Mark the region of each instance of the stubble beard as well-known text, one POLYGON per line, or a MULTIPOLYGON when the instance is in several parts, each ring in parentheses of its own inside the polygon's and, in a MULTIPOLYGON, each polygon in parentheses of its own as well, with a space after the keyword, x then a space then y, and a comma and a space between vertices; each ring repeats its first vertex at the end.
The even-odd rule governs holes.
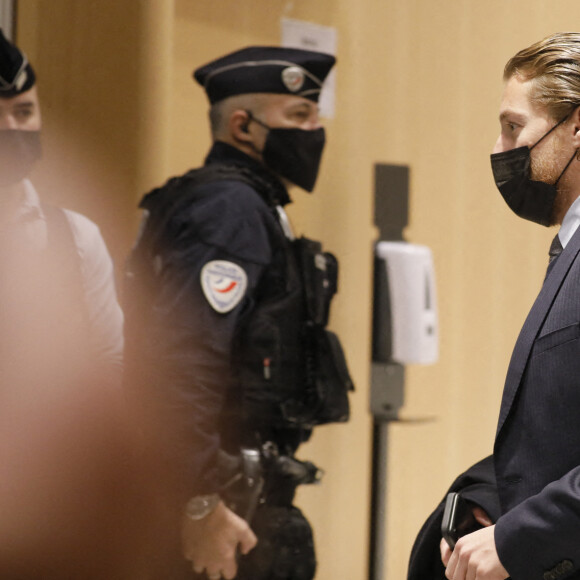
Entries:
MULTIPOLYGON (((535 181, 540 181, 548 184, 555 185, 567 163, 569 159, 563 160, 558 150, 557 140, 550 151, 532 157, 531 162, 531 179, 535 181)), ((563 218, 566 212, 575 198, 574 193, 569 184, 564 173, 556 186, 557 192, 554 202, 550 219, 550 226, 558 225, 562 223, 563 218)))

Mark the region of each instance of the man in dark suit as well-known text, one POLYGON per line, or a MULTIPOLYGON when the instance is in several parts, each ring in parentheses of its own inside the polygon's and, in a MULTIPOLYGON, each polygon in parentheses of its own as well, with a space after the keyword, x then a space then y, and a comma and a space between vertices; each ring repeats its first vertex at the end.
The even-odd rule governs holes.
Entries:
POLYGON ((505 86, 500 111, 501 131, 492 156, 492 167, 497 186, 511 209, 519 216, 545 226, 562 225, 550 249, 550 263, 545 281, 517 339, 507 374, 494 448, 495 475, 502 513, 495 523, 460 539, 453 552, 442 542, 441 548, 447 578, 455 580, 535 580, 580 579, 580 256, 580 113, 580 33, 559 33, 518 52, 507 64, 504 73, 505 86))

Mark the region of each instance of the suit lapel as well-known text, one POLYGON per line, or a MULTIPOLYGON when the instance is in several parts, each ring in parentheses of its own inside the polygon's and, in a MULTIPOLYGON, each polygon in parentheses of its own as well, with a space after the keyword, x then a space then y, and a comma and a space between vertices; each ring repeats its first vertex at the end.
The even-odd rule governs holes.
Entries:
POLYGON ((526 367, 533 344, 542 326, 560 288, 570 268, 580 249, 580 227, 579 227, 559 257, 546 279, 538 296, 529 313, 516 342, 508 368, 501 406, 496 436, 497 438, 509 413, 518 390, 526 367))

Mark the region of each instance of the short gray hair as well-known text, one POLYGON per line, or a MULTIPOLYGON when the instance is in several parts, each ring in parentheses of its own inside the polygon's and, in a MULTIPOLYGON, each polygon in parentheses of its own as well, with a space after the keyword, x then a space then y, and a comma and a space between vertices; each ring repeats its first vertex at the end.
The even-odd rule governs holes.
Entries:
POLYGON ((227 130, 227 124, 232 113, 238 110, 246 110, 250 111, 254 114, 259 114, 268 98, 267 94, 250 93, 252 94, 246 94, 238 95, 224 99, 212 105, 209 111, 209 116, 211 132, 214 140, 224 136, 227 130))

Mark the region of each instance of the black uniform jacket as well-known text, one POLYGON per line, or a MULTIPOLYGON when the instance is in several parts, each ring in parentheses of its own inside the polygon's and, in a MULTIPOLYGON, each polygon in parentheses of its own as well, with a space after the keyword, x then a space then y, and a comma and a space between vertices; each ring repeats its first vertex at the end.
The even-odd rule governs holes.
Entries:
POLYGON ((517 339, 507 373, 494 450, 494 456, 498 490, 503 514, 496 524, 495 537, 499 557, 513 580, 555 580, 559 578, 580 578, 580 256, 580 229, 578 229, 549 273, 517 339))
MULTIPOLYGON (((286 188, 264 166, 227 144, 216 142, 206 160, 206 164, 234 165, 248 170, 267 186, 259 189, 239 180, 220 180, 198 185, 191 203, 171 217, 149 262, 155 281, 153 294, 140 301, 129 291, 130 300, 126 307, 128 332, 127 363, 130 379, 139 390, 146 384, 154 392, 156 410, 165 405, 172 436, 175 463, 181 467, 183 479, 191 483, 188 493, 192 495, 216 492, 218 486, 216 470, 218 449, 243 444, 245 418, 238 416, 240 391, 237 364, 238 345, 243 344, 246 324, 258 305, 283 288, 285 275, 284 256, 289 243, 278 220, 276 206, 290 202, 286 188), (234 265, 234 271, 245 275, 246 285, 243 294, 226 305, 226 311, 220 312, 218 303, 202 288, 204 266, 217 262, 234 265)), ((154 211, 156 196, 169 194, 177 196, 187 194, 191 184, 185 175, 146 195, 141 205, 146 210, 154 211)), ((141 251, 139 239, 133 253, 141 251)), ((136 286, 144 283, 141 279, 134 282, 136 286)))

